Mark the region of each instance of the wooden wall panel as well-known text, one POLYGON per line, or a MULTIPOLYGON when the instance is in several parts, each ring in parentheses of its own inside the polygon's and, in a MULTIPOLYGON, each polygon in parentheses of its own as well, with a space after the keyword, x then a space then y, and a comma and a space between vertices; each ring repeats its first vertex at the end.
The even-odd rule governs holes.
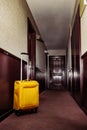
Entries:
POLYGON ((82 92, 82 106, 85 112, 87 113, 87 52, 82 56, 83 64, 83 73, 82 77, 83 75, 83 79, 82 92))
POLYGON ((73 96, 79 104, 81 102, 81 98, 80 83, 80 48, 81 50, 80 45, 81 43, 80 38, 81 40, 80 35, 80 15, 79 6, 78 8, 74 24, 72 32, 71 42, 71 46, 72 58, 72 92, 73 96))
POLYGON ((29 19, 28 17, 27 20, 27 48, 29 55, 29 61, 31 62, 31 66, 30 77, 28 78, 36 80, 34 79, 36 78, 35 75, 36 77, 35 73, 36 59, 36 33, 30 20, 29 19))
POLYGON ((45 72, 43 72, 38 68, 36 68, 36 79, 39 83, 39 91, 40 93, 46 89, 46 87, 45 84, 46 86, 45 81, 45 72))
MULTIPOLYGON (((1 118, 3 114, 7 113, 13 109, 13 96, 14 86, 14 82, 15 80, 19 80, 20 78, 20 59, 16 57, 8 52, 0 48, 0 116, 1 118)), ((26 79, 26 70, 25 68, 26 62, 23 62, 23 79, 26 79)))

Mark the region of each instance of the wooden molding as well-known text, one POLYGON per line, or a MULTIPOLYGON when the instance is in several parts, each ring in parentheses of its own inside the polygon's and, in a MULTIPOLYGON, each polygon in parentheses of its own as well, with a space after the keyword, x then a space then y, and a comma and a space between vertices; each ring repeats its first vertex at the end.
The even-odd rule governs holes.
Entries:
MULTIPOLYGON (((0 47, 0 52, 4 54, 13 58, 19 61, 21 61, 19 60, 21 59, 16 56, 5 50, 1 48, 0 47)), ((26 65, 26 61, 23 60, 23 61, 26 65)))
POLYGON ((81 57, 82 59, 86 57, 87 55, 87 50, 81 57))

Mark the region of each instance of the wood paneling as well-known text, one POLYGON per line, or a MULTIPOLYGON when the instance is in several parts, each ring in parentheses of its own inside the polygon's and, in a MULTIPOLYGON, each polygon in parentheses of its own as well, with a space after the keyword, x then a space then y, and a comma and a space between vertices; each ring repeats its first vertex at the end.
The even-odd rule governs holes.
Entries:
POLYGON ((43 72, 38 68, 36 68, 36 79, 39 83, 39 91, 40 93, 46 89, 45 86, 45 72, 43 72))
MULTIPOLYGON (((11 110, 13 109, 13 96, 14 86, 14 82, 15 80, 19 80, 20 78, 20 59, 16 57, 8 52, 0 48, 0 116, 1 118, 3 114, 4 116, 6 112, 7 113, 11 110)), ((23 79, 26 79, 26 70, 25 68, 26 62, 23 62, 23 79)))
POLYGON ((80 84, 80 41, 81 43, 80 38, 81 40, 80 35, 80 17, 79 6, 78 8, 74 24, 72 32, 71 42, 71 46, 72 58, 72 92, 73 96, 79 104, 81 102, 81 98, 80 100, 81 97, 80 84))
POLYGON ((36 33, 31 22, 30 21, 28 17, 27 21, 28 29, 27 34, 27 38, 28 44, 27 42, 28 47, 29 59, 30 63, 31 61, 31 66, 30 77, 28 78, 33 79, 37 78, 35 77, 35 73, 36 59, 36 33))
POLYGON ((82 77, 83 75, 83 79, 82 92, 82 106, 87 114, 87 52, 82 56, 83 62, 83 73, 82 77))

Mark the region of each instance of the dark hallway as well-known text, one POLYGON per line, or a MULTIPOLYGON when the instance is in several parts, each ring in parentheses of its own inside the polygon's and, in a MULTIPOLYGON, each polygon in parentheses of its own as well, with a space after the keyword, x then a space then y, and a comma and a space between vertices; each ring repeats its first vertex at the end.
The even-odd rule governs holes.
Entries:
POLYGON ((5 130, 39 130, 37 129, 46 130, 87 130, 87 117, 74 100, 71 96, 69 92, 65 91, 48 90, 43 92, 40 95, 40 106, 38 112, 38 113, 34 114, 36 113, 30 114, 31 113, 24 114, 18 117, 13 113, 3 121, 0 124, 0 129, 5 130))

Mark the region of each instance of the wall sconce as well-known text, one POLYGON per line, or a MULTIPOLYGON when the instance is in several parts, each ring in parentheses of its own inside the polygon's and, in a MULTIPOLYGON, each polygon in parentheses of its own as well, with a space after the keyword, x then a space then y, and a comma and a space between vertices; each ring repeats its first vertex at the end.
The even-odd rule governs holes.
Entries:
POLYGON ((48 54, 48 51, 46 50, 43 51, 45 52, 43 53, 48 54))

